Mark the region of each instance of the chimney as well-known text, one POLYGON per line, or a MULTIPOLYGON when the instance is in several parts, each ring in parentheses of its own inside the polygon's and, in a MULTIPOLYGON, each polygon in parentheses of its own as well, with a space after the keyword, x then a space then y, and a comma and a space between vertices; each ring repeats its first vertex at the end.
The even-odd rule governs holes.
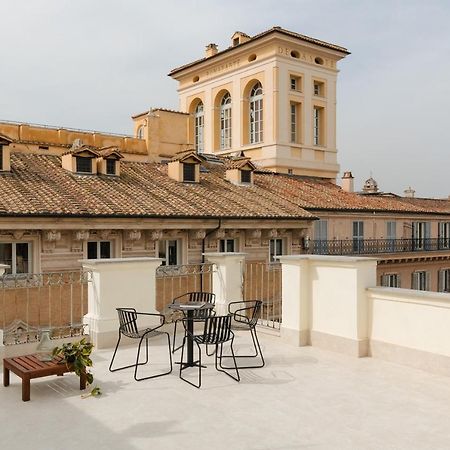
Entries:
POLYGON ((218 52, 218 48, 217 44, 211 43, 207 45, 206 48, 205 54, 206 58, 208 58, 217 54, 218 52))
POLYGON ((345 171, 342 177, 342 189, 346 192, 354 192, 354 178, 351 171, 345 171))
POLYGON ((404 197, 410 198, 414 198, 415 196, 415 190, 410 187, 404 190, 404 197))

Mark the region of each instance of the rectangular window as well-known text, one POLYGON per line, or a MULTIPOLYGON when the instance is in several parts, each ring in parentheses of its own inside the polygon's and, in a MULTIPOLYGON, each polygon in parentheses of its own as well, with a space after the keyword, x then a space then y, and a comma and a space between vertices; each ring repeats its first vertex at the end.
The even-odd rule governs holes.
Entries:
POLYGON ((439 249, 446 249, 450 248, 450 222, 440 222, 438 226, 438 237, 439 249))
POLYGON ((5 270, 5 273, 10 274, 24 274, 31 273, 31 243, 0 243, 0 264, 5 264, 11 266, 5 270))
POLYGON ((396 222, 394 221, 387 221, 386 224, 386 229, 387 247, 387 251, 395 251, 396 230, 396 222))
POLYGON ((291 90, 297 90, 297 81, 296 77, 291 77, 290 80, 290 86, 291 90))
POLYGON ((263 142, 263 98, 256 98, 250 102, 250 142, 251 144, 263 142))
POLYGON ((183 181, 188 182, 195 182, 195 174, 196 164, 190 163, 183 163, 183 181))
POLYGON ((0 145, 0 171, 4 170, 3 169, 3 147, 4 146, 0 145))
POLYGON ((302 80, 301 76, 290 75, 290 90, 300 92, 302 91, 302 80))
POLYGON ((278 262, 277 258, 275 257, 283 255, 283 239, 278 238, 276 239, 271 239, 270 242, 270 247, 269 252, 270 250, 269 258, 269 262, 271 263, 278 262))
POLYGON ((240 171, 241 177, 241 183, 251 183, 251 171, 249 170, 242 170, 240 171))
POLYGON ((364 236, 364 222, 362 221, 354 221, 353 224, 353 251, 359 253, 363 252, 364 236))
POLYGON ((438 271, 438 291, 440 292, 444 292, 449 293, 450 291, 450 269, 443 269, 438 271))
POLYGON ((317 146, 322 145, 323 145, 323 140, 322 136, 323 130, 323 120, 324 108, 315 106, 313 110, 313 144, 317 146))
POLYGON ((111 245, 111 241, 88 241, 87 246, 87 259, 108 259, 112 257, 111 245))
POLYGON ((413 250, 425 250, 429 248, 430 244, 430 222, 413 222, 412 225, 413 250))
POLYGON ((290 107, 290 113, 291 131, 290 129, 291 135, 291 142, 296 144, 297 140, 297 108, 295 103, 291 102, 290 107))
POLYGON ((235 240, 233 239, 221 239, 219 243, 219 251, 222 252, 235 252, 235 240))
POLYGON ((328 254, 328 221, 321 219, 314 222, 314 251, 318 254, 328 254))
POLYGON ((92 158, 80 157, 78 157, 80 156, 76 157, 76 172, 79 173, 92 173, 92 158))
POLYGON ((301 126, 301 103, 297 102, 291 102, 290 105, 290 143, 301 143, 301 132, 300 134, 301 126))
POLYGON ((325 87, 324 83, 316 80, 314 80, 313 85, 313 92, 315 96, 323 97, 324 95, 324 87, 325 87))
POLYGON ((106 159, 106 173, 109 175, 115 175, 116 173, 116 160, 114 159, 106 159))
POLYGON ((412 289, 418 290, 425 291, 429 290, 429 272, 425 271, 417 271, 412 273, 412 289))
POLYGON ((381 286, 388 287, 399 288, 400 286, 400 276, 397 274, 385 274, 381 276, 381 286))
POLYGON ((159 251, 159 258, 163 259, 162 265, 181 265, 180 244, 180 240, 161 240, 158 245, 159 251))

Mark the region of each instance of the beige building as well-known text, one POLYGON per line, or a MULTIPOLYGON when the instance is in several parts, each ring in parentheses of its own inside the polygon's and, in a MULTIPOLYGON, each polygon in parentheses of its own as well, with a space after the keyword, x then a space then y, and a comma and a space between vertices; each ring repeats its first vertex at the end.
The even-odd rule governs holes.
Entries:
POLYGON ((379 283, 410 288, 450 291, 450 202, 400 197, 379 193, 373 179, 369 179, 363 193, 354 193, 352 174, 345 173, 340 187, 336 185, 339 168, 336 145, 336 86, 339 61, 350 53, 345 48, 275 27, 252 37, 240 32, 235 33, 228 48, 220 51, 215 44, 209 44, 203 58, 172 70, 169 75, 178 82, 180 112, 158 107, 133 116, 134 136, 129 136, 8 122, 0 123, 0 262, 10 263, 12 272, 45 272, 79 267, 79 259, 103 257, 160 256, 169 264, 199 263, 205 251, 246 251, 249 260, 271 262, 281 254, 307 253, 345 255, 373 255, 380 259, 378 270, 379 283))

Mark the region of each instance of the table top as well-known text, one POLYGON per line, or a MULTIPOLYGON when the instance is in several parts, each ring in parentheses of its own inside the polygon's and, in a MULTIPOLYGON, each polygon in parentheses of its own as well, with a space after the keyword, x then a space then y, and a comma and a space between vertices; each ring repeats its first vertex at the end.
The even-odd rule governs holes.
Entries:
POLYGON ((37 372, 58 366, 65 366, 64 361, 61 360, 64 359, 60 356, 55 357, 52 361, 42 361, 39 359, 37 354, 27 355, 14 357, 10 358, 4 358, 4 364, 6 363, 7 366, 13 367, 17 370, 23 373, 32 372, 37 372))
POLYGON ((214 304, 206 302, 188 302, 186 303, 173 303, 168 305, 169 310, 170 309, 182 311, 185 310, 187 311, 190 310, 209 309, 213 309, 214 308, 214 304))

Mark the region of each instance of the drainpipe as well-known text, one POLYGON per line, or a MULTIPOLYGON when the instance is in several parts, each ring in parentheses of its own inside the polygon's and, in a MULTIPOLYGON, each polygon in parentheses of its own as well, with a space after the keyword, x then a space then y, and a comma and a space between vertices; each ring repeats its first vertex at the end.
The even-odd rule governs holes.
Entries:
MULTIPOLYGON (((206 233, 205 236, 202 241, 202 264, 206 263, 205 262, 205 255, 204 257, 205 250, 205 246, 206 238, 214 232, 221 228, 221 218, 219 218, 219 221, 217 226, 206 233)), ((203 291, 203 278, 204 274, 202 272, 200 280, 200 289, 202 293, 203 291)))

